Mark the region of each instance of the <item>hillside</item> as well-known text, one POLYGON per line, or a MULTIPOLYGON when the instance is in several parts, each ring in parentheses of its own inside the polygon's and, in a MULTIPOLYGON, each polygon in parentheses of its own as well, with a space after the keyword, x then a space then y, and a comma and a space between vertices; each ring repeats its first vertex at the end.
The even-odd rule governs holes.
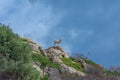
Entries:
POLYGON ((46 49, 42 49, 40 45, 39 45, 31 39, 26 38, 22 38, 18 35, 14 33, 13 32, 8 26, 4 25, 1 24, 0 27, 0 68, 0 80, 120 80, 120 73, 116 72, 112 72, 106 69, 100 65, 95 63, 92 61, 88 59, 86 59, 82 57, 78 58, 80 57, 75 58, 68 55, 68 54, 62 47, 58 46, 52 46, 46 49))

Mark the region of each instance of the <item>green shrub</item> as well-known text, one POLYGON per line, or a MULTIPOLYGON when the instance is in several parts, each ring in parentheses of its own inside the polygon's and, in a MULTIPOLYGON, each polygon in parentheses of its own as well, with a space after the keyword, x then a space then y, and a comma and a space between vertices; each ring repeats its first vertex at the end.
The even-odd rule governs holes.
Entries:
POLYGON ((63 62, 65 64, 76 69, 76 70, 83 71, 83 70, 80 64, 72 61, 70 58, 61 58, 61 59, 63 62))
POLYGON ((10 28, 4 25, 0 25, 0 74, 1 74, 5 73, 3 74, 7 76, 5 77, 3 77, 7 80, 40 80, 40 76, 38 75, 39 73, 38 71, 34 70, 31 64, 31 51, 29 47, 30 46, 24 43, 23 42, 17 34, 14 34, 10 28), (34 78, 36 79, 33 79, 34 78))

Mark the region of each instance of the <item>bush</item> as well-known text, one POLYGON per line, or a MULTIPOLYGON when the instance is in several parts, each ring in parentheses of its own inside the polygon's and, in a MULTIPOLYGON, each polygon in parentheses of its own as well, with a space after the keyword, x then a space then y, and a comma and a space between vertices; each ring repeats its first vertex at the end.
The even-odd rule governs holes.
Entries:
POLYGON ((3 75, 4 75, 4 78, 8 80, 40 80, 40 76, 38 75, 39 73, 35 70, 32 68, 31 61, 31 51, 28 45, 23 42, 17 34, 14 34, 10 28, 4 25, 0 25, 0 76, 3 75), (34 78, 36 79, 33 79, 34 78))

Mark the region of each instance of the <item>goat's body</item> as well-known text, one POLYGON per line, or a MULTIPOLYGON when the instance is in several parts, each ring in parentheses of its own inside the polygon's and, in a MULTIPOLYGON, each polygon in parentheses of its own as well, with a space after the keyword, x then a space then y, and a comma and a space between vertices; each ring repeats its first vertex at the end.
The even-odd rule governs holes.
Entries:
POLYGON ((54 40, 54 45, 60 44, 61 40, 54 40))

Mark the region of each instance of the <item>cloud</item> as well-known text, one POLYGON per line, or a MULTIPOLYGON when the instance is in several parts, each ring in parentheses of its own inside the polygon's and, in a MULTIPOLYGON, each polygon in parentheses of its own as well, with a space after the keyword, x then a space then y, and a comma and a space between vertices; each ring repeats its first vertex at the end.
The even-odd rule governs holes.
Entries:
POLYGON ((76 39, 74 38, 78 37, 79 34, 74 30, 70 30, 69 33, 72 39, 76 39))
MULTIPOLYGON (((119 36, 120 32, 120 22, 119 24, 120 18, 120 13, 119 9, 120 7, 119 5, 120 1, 97 1, 93 0, 88 2, 86 1, 77 1, 77 2, 70 0, 70 5, 69 3, 68 5, 66 1, 55 2, 57 1, 39 0, 1 0, 0 3, 0 22, 7 24, 10 24, 10 26, 14 31, 22 36, 26 36, 31 38, 38 42, 39 43, 44 47, 46 47, 50 46, 52 41, 57 38, 62 37, 63 44, 61 46, 70 53, 73 52, 80 51, 84 52, 89 50, 92 51, 93 55, 95 55, 95 60, 99 61, 101 57, 100 56, 107 58, 104 56, 105 55, 112 54, 109 56, 114 56, 113 51, 115 54, 119 54, 119 50, 120 38, 119 36), (65 14, 62 10, 66 11, 65 14), (47 3, 51 2, 50 3, 50 4, 47 3)), ((107 60, 111 60, 110 58, 107 60)), ((108 64, 107 61, 106 64, 108 64)))
POLYGON ((25 36, 30 37, 37 41, 37 42, 41 43, 45 45, 44 38, 45 38, 49 35, 51 30, 54 29, 54 28, 61 20, 63 16, 63 14, 59 12, 60 13, 55 13, 54 10, 51 5, 48 5, 44 3, 45 2, 39 0, 35 0, 35 2, 34 3, 29 1, 30 0, 20 1, 12 0, 12 2, 9 0, 4 0, 1 2, 0 3, 3 5, 2 8, 0 4, 0 18, 1 17, 5 18, 1 20, 0 21, 6 24, 10 24, 10 26, 13 30, 15 32, 22 36, 25 36), (7 19, 6 17, 7 15, 7 19), (3 15, 4 14, 6 15, 3 15))
POLYGON ((12 6, 13 4, 14 6, 14 0, 9 1, 11 0, 1 0, 0 3, 0 17, 6 15, 6 12, 7 14, 9 10, 12 6))
POLYGON ((92 30, 86 29, 82 29, 78 28, 80 29, 72 29, 68 31, 70 32, 68 32, 72 39, 75 39, 80 37, 84 38, 85 37, 89 37, 93 35, 94 35, 94 31, 92 30))

